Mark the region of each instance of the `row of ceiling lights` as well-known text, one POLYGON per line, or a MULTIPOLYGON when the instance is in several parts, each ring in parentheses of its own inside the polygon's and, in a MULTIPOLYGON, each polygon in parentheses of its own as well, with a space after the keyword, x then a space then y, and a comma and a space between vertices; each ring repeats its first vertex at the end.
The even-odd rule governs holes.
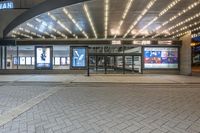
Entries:
POLYGON ((59 25, 61 26, 59 27, 61 27, 65 30, 72 35, 73 35, 73 37, 77 38, 77 36, 76 35, 72 33, 72 31, 68 28, 59 20, 52 14, 49 12, 48 11, 48 16, 52 19, 59 25))
POLYGON ((94 35, 96 39, 98 38, 96 30, 92 19, 90 14, 89 9, 86 3, 85 5, 84 3, 83 8, 84 10, 90 25, 92 29, 94 35))
MULTIPOLYGON (((154 4, 157 0, 151 0, 147 6, 142 12, 139 16, 136 21, 133 22, 126 33, 123 37, 124 38, 129 34, 134 27, 142 18, 154 4)), ((198 0, 190 5, 190 6, 171 18, 167 21, 162 24, 162 26, 157 27, 156 30, 160 29, 163 26, 174 20, 178 17, 182 15, 195 7, 200 4, 200 0, 198 0)), ((150 22, 134 36, 134 37, 139 33, 141 32, 154 22, 161 16, 165 14, 168 10, 175 6, 180 0, 176 0, 171 3, 156 17, 150 22)), ((125 9, 123 15, 116 32, 114 38, 116 38, 116 37, 119 32, 129 11, 132 4, 134 0, 129 0, 125 9)), ((105 2, 105 23, 104 21, 105 29, 105 38, 107 38, 108 34, 108 28, 109 10, 109 0, 104 0, 105 2)), ((68 17, 76 26, 83 34, 86 38, 89 38, 87 34, 85 32, 75 20, 72 15, 68 12, 66 8, 63 8, 63 11, 68 17)), ((83 7, 89 22, 95 36, 95 38, 98 38, 97 35, 92 19, 87 6, 85 3, 83 7)), ((74 36, 76 38, 78 38, 79 37, 74 34, 72 34, 72 31, 71 31, 60 21, 54 16, 50 13, 47 14, 59 25, 64 29, 74 36)), ((51 30, 52 30, 61 36, 65 38, 67 38, 67 35, 64 34, 59 31, 58 31, 50 26, 45 25, 45 22, 43 23, 44 22, 40 23, 46 26, 51 30)), ((184 24, 184 22, 180 22, 180 23, 169 28, 168 30, 171 30, 183 24, 184 24)), ((188 19, 187 19, 185 23, 199 16, 200 15, 194 15, 194 16, 188 19)), ((46 35, 48 35, 52 37, 52 38, 56 38, 57 37, 53 35, 46 32, 46 35)), ((152 37, 152 38, 156 37, 161 34, 156 34, 156 35, 152 37)), ((167 30, 166 30, 161 33, 166 33, 167 30)), ((37 29, 36 27, 32 27, 32 28, 37 29)), ((41 22, 42 20, 38 21, 41 22)), ((38 18, 35 19, 38 20, 38 18)))
POLYGON ((133 29, 143 17, 154 4, 157 0, 151 0, 147 5, 145 8, 138 17, 131 25, 127 31, 124 35, 123 38, 127 38, 126 37, 133 29))
POLYGON ((119 23, 119 25, 116 31, 113 32, 115 32, 114 35, 115 33, 114 37, 115 39, 120 32, 120 30, 124 22, 131 7, 134 1, 135 0, 129 0, 123 13, 122 18, 119 23))
POLYGON ((145 29, 146 29, 157 20, 162 16, 167 13, 170 9, 177 5, 181 0, 175 0, 171 2, 166 8, 161 11, 159 15, 152 19, 152 21, 151 21, 140 30, 138 30, 140 31, 136 33, 133 37, 134 38, 138 36, 136 35, 140 35, 139 34, 145 31, 145 29))
POLYGON ((105 38, 105 40, 108 36, 108 26, 109 12, 109 0, 104 0, 104 5, 105 3, 104 8, 105 6, 104 13, 104 22, 105 20, 104 25, 104 29, 105 31, 104 30, 105 34, 104 32, 105 36, 104 34, 105 38))
POLYGON ((85 31, 84 31, 74 18, 65 7, 64 9, 63 7, 63 11, 65 14, 74 24, 81 32, 87 39, 89 38, 85 31))
POLYGON ((188 30, 177 35, 173 36, 173 38, 182 36, 186 34, 191 33, 197 31, 199 31, 200 30, 200 26, 195 28, 194 28, 190 30, 188 30))
POLYGON ((196 22, 192 24, 190 24, 179 29, 178 29, 175 31, 169 34, 168 36, 171 36, 180 32, 182 32, 188 29, 198 25, 200 24, 200 20, 199 22, 196 22))
MULTIPOLYGON (((188 6, 187 8, 183 9, 183 10, 172 17, 167 21, 165 21, 162 25, 158 26, 154 32, 158 31, 160 29, 164 26, 171 22, 177 18, 181 16, 194 8, 198 5, 200 4, 200 0, 197 1, 188 6)), ((153 36, 152 38, 154 38, 164 33, 165 33, 169 32, 167 31, 170 30, 169 28, 168 30, 165 30, 161 33, 159 33, 153 36)), ((173 26, 171 26, 175 28, 179 26, 180 25, 176 26, 176 24, 173 26)))

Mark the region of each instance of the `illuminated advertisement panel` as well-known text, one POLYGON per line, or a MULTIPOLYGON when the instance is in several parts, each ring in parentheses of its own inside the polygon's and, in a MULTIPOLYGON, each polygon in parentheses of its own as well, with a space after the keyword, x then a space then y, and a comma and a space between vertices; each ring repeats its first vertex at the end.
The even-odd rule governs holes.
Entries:
POLYGON ((31 65, 31 57, 26 57, 26 65, 31 65))
POLYGON ((172 47, 145 47, 144 50, 144 68, 147 69, 178 69, 179 67, 179 61, 178 52, 178 48, 172 47))
POLYGON ((25 65, 25 57, 20 57, 20 65, 25 65))
POLYGON ((52 57, 51 59, 52 55, 52 47, 36 47, 36 68, 39 69, 52 69, 52 57))
POLYGON ((60 57, 55 57, 55 65, 60 65, 60 57))
POLYGON ((80 47, 76 47, 78 48, 75 47, 73 48, 72 49, 72 67, 77 68, 85 68, 86 66, 86 48, 80 47))

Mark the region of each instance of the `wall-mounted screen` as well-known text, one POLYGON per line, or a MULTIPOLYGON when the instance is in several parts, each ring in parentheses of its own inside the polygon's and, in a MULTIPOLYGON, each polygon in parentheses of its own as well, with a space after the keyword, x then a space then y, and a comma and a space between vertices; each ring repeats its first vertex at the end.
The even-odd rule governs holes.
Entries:
POLYGON ((52 57, 51 59, 52 55, 52 52, 51 47, 36 47, 36 68, 39 69, 51 69, 52 67, 52 57))
POLYGON ((178 69, 179 65, 178 48, 174 47, 145 47, 144 50, 144 68, 147 69, 178 69))
POLYGON ((86 67, 86 48, 80 47, 76 47, 72 48, 72 67, 79 68, 80 68, 86 67))

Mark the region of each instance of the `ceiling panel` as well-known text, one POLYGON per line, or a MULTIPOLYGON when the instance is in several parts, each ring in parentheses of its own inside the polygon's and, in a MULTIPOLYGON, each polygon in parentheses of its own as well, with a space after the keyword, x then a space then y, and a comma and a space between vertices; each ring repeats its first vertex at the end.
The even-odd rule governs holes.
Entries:
MULTIPOLYGON (((81 3, 72 6, 64 7, 51 11, 48 11, 58 20, 54 20, 46 13, 40 15, 35 18, 33 18, 13 29, 14 32, 9 33, 8 36, 22 39, 27 38, 40 38, 40 36, 44 36, 46 38, 54 38, 50 35, 56 36, 58 38, 64 38, 58 32, 65 35, 69 38, 75 38, 76 35, 79 38, 86 38, 83 33, 84 31, 90 39, 95 37, 89 20, 83 7, 85 3, 88 7, 88 12, 90 16, 97 34, 98 38, 104 38, 104 34, 105 10, 105 0, 94 0, 89 2, 81 3), (67 9, 73 18, 76 24, 81 27, 82 31, 77 27, 67 15, 63 12, 63 8, 67 9), (55 21, 60 21, 65 27, 69 29, 72 33, 70 33, 59 24, 55 21), (39 18, 42 22, 38 22, 34 19, 39 18), (33 27, 27 26, 27 22, 34 26, 33 27), (57 30, 56 32, 50 29, 49 26, 57 30), (44 22, 47 26, 41 23, 44 22), (23 27, 23 30, 18 29, 23 27)), ((137 33, 137 37, 152 37, 157 34, 158 36, 163 35, 163 31, 164 31, 177 24, 184 21, 194 15, 200 12, 199 10, 200 8, 200 0, 180 0, 175 6, 171 8, 163 15, 159 17, 160 12, 166 8, 173 0, 157 0, 147 12, 143 15, 141 19, 130 31, 126 38, 132 38, 137 33), (166 22, 175 15, 187 8, 195 2, 199 2, 197 6, 186 12, 182 15, 178 17, 174 20, 163 26, 161 25, 166 22), (155 18, 155 16, 159 18, 155 21, 145 29, 145 36, 143 32, 138 33, 138 30, 139 31, 155 18), (162 26, 159 30, 155 30, 158 26, 162 26)), ((114 38, 115 32, 117 31, 118 27, 128 3, 131 0, 109 0, 108 21, 108 38, 114 38)), ((123 24, 122 25, 117 38, 122 38, 132 25, 146 8, 148 4, 151 0, 133 0, 133 3, 128 12, 123 24)), ((200 16, 195 19, 181 25, 169 31, 169 33, 177 31, 184 27, 199 21, 200 16)), ((181 31, 176 33, 175 35, 190 30, 200 26, 197 24, 193 26, 181 31)), ((160 37, 174 37, 172 36, 166 35, 160 37)), ((193 32, 198 34, 199 31, 197 30, 193 32)))

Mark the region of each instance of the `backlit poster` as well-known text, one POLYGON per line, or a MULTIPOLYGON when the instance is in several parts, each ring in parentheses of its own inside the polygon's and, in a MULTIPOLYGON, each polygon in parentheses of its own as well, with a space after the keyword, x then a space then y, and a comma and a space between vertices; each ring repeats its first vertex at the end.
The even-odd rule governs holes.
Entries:
POLYGON ((25 57, 20 57, 20 65, 25 65, 25 57))
POLYGON ((67 58, 63 57, 61 59, 61 65, 66 65, 66 59, 67 58))
POLYGON ((51 69, 52 67, 51 53, 52 51, 51 52, 51 47, 36 47, 36 68, 41 69, 51 69))
POLYGON ((55 57, 55 65, 60 65, 60 57, 55 57))
POLYGON ((86 67, 86 48, 76 47, 78 48, 73 48, 72 51, 72 67, 80 68, 81 67, 86 67))
POLYGON ((31 65, 31 57, 26 57, 26 65, 31 65))
POLYGON ((144 50, 144 68, 149 69, 178 69, 178 62, 179 64, 178 58, 179 60, 178 53, 178 48, 170 47, 145 47, 144 50))

